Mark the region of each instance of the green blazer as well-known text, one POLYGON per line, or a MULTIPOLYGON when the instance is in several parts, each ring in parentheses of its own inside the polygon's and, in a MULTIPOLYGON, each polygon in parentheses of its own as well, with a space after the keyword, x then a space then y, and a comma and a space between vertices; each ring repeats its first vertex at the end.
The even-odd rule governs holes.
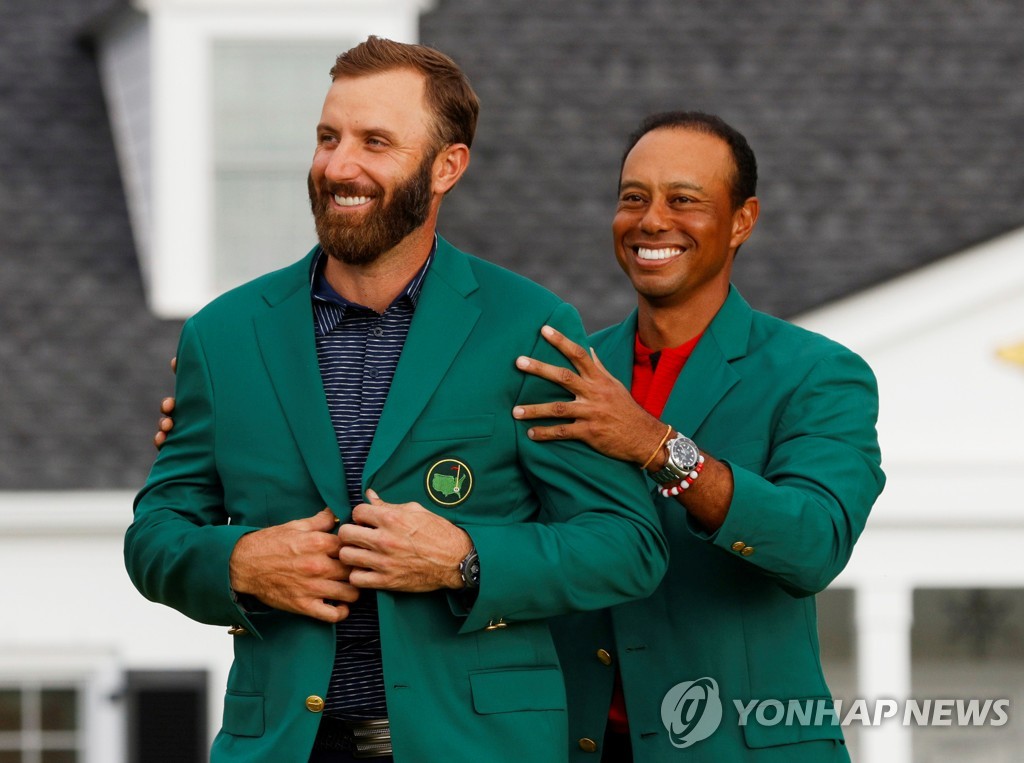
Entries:
MULTIPOLYGON (((752 309, 734 288, 682 371, 661 418, 692 437, 702 449, 731 466, 736 490, 724 525, 714 534, 703 533, 674 499, 655 497, 670 547, 670 565, 662 584, 652 596, 599 613, 558 618, 555 627, 570 697, 570 743, 574 760, 593 761, 577 743, 582 737, 601 743, 615 674, 604 648, 621 671, 637 762, 730 763, 792 763, 848 760, 840 728, 830 723, 831 696, 820 666, 814 595, 829 584, 845 566, 884 482, 876 433, 877 391, 872 372, 858 356, 832 341, 752 309), (716 731, 705 739, 679 738, 675 747, 663 722, 662 701, 675 685, 703 678, 714 679, 724 714, 716 731), (813 708, 818 720, 774 723, 773 708, 749 711, 743 726, 735 702, 748 709, 752 700, 776 700, 813 708)), ((608 369, 627 386, 631 385, 636 313, 623 323, 596 334, 590 342, 608 369)))
MULTIPOLYGON (((364 469, 361 489, 373 488, 388 502, 417 501, 468 530, 482 561, 479 597, 469 612, 446 593, 378 595, 385 682, 396 761, 565 761, 567 744, 564 683, 546 617, 571 611, 605 607, 651 593, 665 571, 667 548, 642 476, 635 467, 612 461, 575 442, 533 443, 510 414, 515 404, 566 396, 558 386, 515 371, 517 354, 561 361, 538 333, 545 322, 583 341, 583 329, 575 310, 541 287, 439 241, 364 469), (471 472, 460 504, 441 506, 429 497, 430 469, 445 458, 457 459, 471 472)), ((306 761, 321 717, 306 707, 306 697, 326 695, 335 649, 334 625, 282 612, 248 613, 238 606, 229 587, 228 560, 238 537, 255 529, 313 515, 327 505, 344 521, 349 513, 343 469, 319 374, 310 301, 310 254, 304 260, 225 294, 185 323, 179 344, 175 426, 138 497, 124 548, 128 573, 142 594, 204 623, 245 626, 234 640, 235 655, 227 686, 222 729, 214 741, 211 760, 216 761, 306 761)))

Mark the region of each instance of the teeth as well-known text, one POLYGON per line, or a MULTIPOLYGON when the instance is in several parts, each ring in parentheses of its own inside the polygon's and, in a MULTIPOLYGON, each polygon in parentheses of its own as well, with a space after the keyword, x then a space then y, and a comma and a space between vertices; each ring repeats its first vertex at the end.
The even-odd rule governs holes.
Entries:
POLYGON ((682 249, 674 247, 669 248, 649 249, 651 248, 638 247, 636 251, 639 258, 645 260, 662 260, 667 259, 682 253, 682 249))
POLYGON ((371 197, 365 196, 349 197, 334 195, 335 202, 340 206, 356 206, 367 203, 371 200, 371 197))

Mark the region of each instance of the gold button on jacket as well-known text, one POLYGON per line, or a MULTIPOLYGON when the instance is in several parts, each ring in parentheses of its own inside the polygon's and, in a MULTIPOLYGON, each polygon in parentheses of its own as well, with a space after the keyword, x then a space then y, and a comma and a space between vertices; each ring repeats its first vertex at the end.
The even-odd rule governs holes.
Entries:
POLYGON ((596 657, 603 665, 610 666, 613 661, 611 654, 605 649, 601 648, 596 651, 596 657))
POLYGON ((315 695, 311 695, 306 699, 305 704, 306 708, 311 712, 318 713, 323 711, 325 704, 323 698, 315 695))
POLYGON ((596 752, 598 748, 597 743, 592 739, 585 737, 579 740, 578 744, 581 750, 590 753, 596 752))

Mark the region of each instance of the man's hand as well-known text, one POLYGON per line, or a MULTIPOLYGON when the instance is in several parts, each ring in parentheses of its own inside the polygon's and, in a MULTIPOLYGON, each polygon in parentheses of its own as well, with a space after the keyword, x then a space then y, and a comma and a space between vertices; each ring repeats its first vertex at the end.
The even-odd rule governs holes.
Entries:
MULTIPOLYGON (((169 397, 162 400, 160 410, 163 415, 160 419, 158 425, 158 430, 154 437, 153 441, 156 448, 160 449, 166 440, 167 434, 173 429, 173 420, 172 416, 175 403, 175 398, 169 397)), ((176 373, 176 356, 170 362, 172 373, 176 373)))
POLYGON ((556 425, 530 428, 528 435, 538 441, 569 439, 580 440, 606 456, 642 465, 656 449, 665 434, 666 426, 635 402, 628 390, 606 370, 593 350, 589 352, 548 325, 540 330, 544 338, 570 361, 578 373, 522 356, 516 360, 516 367, 523 371, 559 384, 575 396, 575 400, 517 406, 513 410, 513 417, 522 420, 542 418, 565 418, 573 421, 556 425))
POLYGON ((343 524, 337 533, 342 546, 338 558, 352 568, 349 580, 357 587, 410 592, 426 592, 444 588, 461 589, 463 585, 458 567, 473 545, 465 531, 417 503, 391 504, 385 502, 372 490, 366 491, 369 502, 354 506, 352 513, 353 524, 343 524))
POLYGON ((349 582, 350 567, 337 558, 341 544, 335 532, 337 521, 330 509, 325 509, 312 517, 262 529, 243 536, 236 545, 230 559, 230 585, 236 592, 252 595, 270 607, 334 623, 345 619, 349 612, 347 604, 358 599, 358 589, 349 582))

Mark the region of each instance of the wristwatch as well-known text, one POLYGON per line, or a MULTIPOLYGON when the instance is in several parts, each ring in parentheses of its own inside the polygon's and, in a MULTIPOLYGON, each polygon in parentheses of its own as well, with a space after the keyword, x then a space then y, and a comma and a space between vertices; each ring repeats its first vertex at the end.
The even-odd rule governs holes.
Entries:
POLYGON ((474 590, 480 587, 480 564, 478 554, 474 544, 463 560, 459 563, 459 570, 465 590, 474 590))
POLYGON ((694 470, 700 460, 700 452, 694 441, 681 434, 677 434, 677 436, 666 443, 668 458, 662 469, 652 474, 652 479, 660 485, 666 485, 676 483, 686 479, 689 474, 694 470))

